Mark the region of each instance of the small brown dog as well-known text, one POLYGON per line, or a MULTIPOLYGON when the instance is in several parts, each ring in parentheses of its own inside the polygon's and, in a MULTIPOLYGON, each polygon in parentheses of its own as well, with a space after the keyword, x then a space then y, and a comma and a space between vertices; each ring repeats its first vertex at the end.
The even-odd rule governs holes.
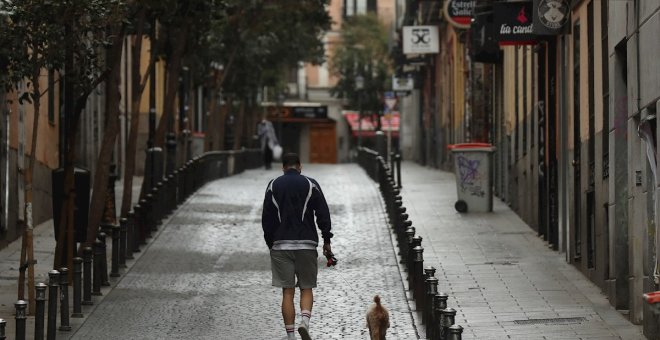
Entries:
POLYGON ((390 326, 389 319, 389 314, 386 308, 381 305, 380 298, 377 294, 374 298, 374 303, 369 309, 366 316, 367 322, 367 327, 369 330, 371 340, 385 340, 387 330, 390 326))

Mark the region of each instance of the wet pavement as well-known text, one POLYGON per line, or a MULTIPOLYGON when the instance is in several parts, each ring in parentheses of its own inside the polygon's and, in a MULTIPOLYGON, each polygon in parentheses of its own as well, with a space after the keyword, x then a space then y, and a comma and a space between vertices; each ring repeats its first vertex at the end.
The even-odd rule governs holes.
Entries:
MULTIPOLYGON (((274 170, 253 170, 210 183, 199 191, 177 211, 144 250, 140 258, 87 318, 83 325, 72 335, 74 339, 283 339, 285 334, 280 312, 281 290, 271 286, 270 262, 260 223, 263 197, 268 180, 282 173, 274 170)), ((406 297, 377 187, 356 164, 329 166, 305 165, 303 173, 318 180, 329 204, 333 223, 333 250, 340 261, 336 268, 325 268, 325 259, 319 258, 319 287, 314 291, 315 299, 310 328, 311 335, 318 339, 368 339, 364 315, 376 293, 390 311, 391 325, 389 336, 393 339, 416 339, 417 335, 406 297)))
POLYGON ((456 213, 453 203, 457 200, 456 185, 453 173, 428 168, 406 161, 402 165, 403 202, 417 232, 423 239, 425 266, 431 265, 437 268, 436 276, 439 280, 439 290, 449 294, 448 306, 457 310, 456 323, 464 327, 463 339, 644 339, 641 326, 633 324, 611 306, 599 288, 563 259, 565 254, 552 251, 542 239, 500 200, 495 198, 493 213, 456 213))
MULTIPOLYGON (((73 332, 58 332, 57 339, 285 339, 285 333, 280 314, 280 290, 270 286, 270 263, 260 224, 262 200, 267 182, 281 173, 275 170, 252 170, 210 183, 197 192, 169 218, 134 260, 127 261, 128 268, 120 278, 111 278, 112 287, 103 287, 103 297, 94 297, 95 305, 83 307, 84 319, 71 319, 73 332)), ((402 197, 410 218, 423 240, 425 266, 436 266, 440 290, 449 294, 448 306, 457 310, 456 323, 464 327, 463 339, 644 339, 640 326, 634 325, 610 306, 600 289, 564 260, 564 254, 553 251, 503 203, 496 199, 493 213, 457 214, 453 207, 456 197, 454 174, 404 161, 402 197)), ((310 330, 314 339, 368 339, 365 323, 365 313, 375 294, 379 294, 392 317, 387 339, 416 339, 426 337, 413 301, 407 299, 406 287, 397 260, 377 185, 355 164, 339 165, 305 165, 303 173, 318 180, 328 200, 333 220, 333 248, 339 260, 337 268, 327 268, 320 257, 319 286, 316 290, 310 330)), ((13 339, 16 265, 21 244, 18 240, 0 251, 0 318, 7 319, 7 339, 13 339)), ((50 223, 35 228, 35 255, 38 260, 37 282, 43 281, 52 259, 55 244, 50 223)), ((27 339, 33 338, 34 318, 29 316, 27 339)))

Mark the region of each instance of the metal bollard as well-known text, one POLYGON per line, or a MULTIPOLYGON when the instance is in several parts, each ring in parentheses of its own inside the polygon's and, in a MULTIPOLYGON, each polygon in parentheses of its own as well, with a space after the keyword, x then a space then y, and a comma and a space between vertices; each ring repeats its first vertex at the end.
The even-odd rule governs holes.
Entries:
POLYGON ((186 169, 185 165, 178 170, 177 179, 177 205, 178 205, 182 204, 185 199, 185 183, 186 169))
POLYGON ((60 324, 59 331, 70 331, 71 329, 69 318, 69 292, 68 288, 69 284, 68 279, 68 268, 62 267, 60 270, 59 280, 60 294, 60 324))
POLYGON ((92 270, 93 260, 93 251, 91 247, 84 247, 83 250, 83 294, 82 305, 93 305, 92 297, 92 276, 94 275, 92 270))
POLYGON ((135 214, 134 210, 130 210, 127 215, 127 221, 126 252, 125 259, 134 259, 133 253, 136 246, 135 244, 136 240, 135 233, 135 214))
POLYGON ((79 257, 75 257, 73 260, 73 312, 71 317, 76 318, 83 318, 81 303, 82 293, 81 285, 82 273, 82 267, 83 259, 79 257))
POLYGON ((35 325, 34 336, 35 340, 44 340, 44 329, 45 313, 46 295, 47 285, 43 283, 38 283, 35 285, 36 295, 35 299, 36 303, 35 325))
POLYGON ((449 327, 449 333, 448 340, 462 340, 462 335, 463 329, 464 328, 459 325, 451 325, 453 326, 449 327))
POLYGON ((156 226, 160 225, 165 215, 164 210, 164 204, 165 198, 166 193, 164 187, 165 184, 161 181, 159 181, 156 187, 157 191, 157 195, 155 195, 156 209, 155 207, 156 213, 156 226))
POLYGON ((177 204, 177 192, 178 174, 179 174, 178 170, 174 170, 172 174, 168 175, 170 190, 168 197, 169 197, 168 204, 168 211, 169 213, 173 212, 176 208, 177 204))
POLYGON ((396 154, 395 158, 396 162, 397 184, 397 185, 399 189, 402 188, 401 177, 401 156, 400 154, 396 154))
POLYGON ((18 300, 14 305, 16 310, 15 315, 15 324, 16 328, 15 335, 16 340, 26 340, 26 320, 27 318, 26 311, 28 303, 23 300, 18 300))
POLYGON ((438 292, 434 297, 433 301, 434 309, 434 313, 435 319, 431 325, 432 329, 432 333, 433 337, 430 339, 433 340, 440 339, 442 326, 441 324, 442 318, 442 310, 446 309, 447 307, 448 294, 442 292, 438 292))
POLYGON ((48 287, 49 285, 48 305, 47 328, 47 339, 52 340, 56 339, 57 323, 57 307, 59 283, 59 272, 56 270, 51 270, 48 274, 49 280, 48 287))
POLYGON ((147 238, 152 238, 151 231, 155 230, 154 223, 155 225, 154 218, 153 208, 154 196, 150 193, 146 195, 146 199, 143 208, 143 219, 145 233, 147 238))
POLYGON ((162 183, 160 203, 161 207, 161 221, 165 219, 169 214, 168 206, 169 206, 170 189, 169 180, 170 182, 169 176, 171 175, 168 175, 163 178, 162 183))
POLYGON ((424 277, 426 281, 427 278, 433 277, 435 277, 434 276, 436 269, 432 266, 428 266, 423 269, 424 273, 424 277))
POLYGON ((111 266, 111 270, 110 277, 119 277, 119 260, 120 226, 114 225, 112 228, 112 245, 111 266))
POLYGON ((147 218, 146 214, 147 210, 147 202, 146 198, 140 200, 139 204, 135 207, 136 213, 136 226, 139 230, 139 244, 143 245, 147 243, 146 240, 148 236, 147 229, 148 231, 147 222, 147 218))
POLYGON ((102 250, 101 255, 101 286, 110 286, 108 275, 107 249, 107 245, 106 241, 107 237, 107 234, 103 232, 100 232, 97 237, 97 238, 101 243, 102 250))
POLYGON ((153 222, 151 225, 152 231, 156 231, 157 227, 160 222, 160 213, 159 204, 161 195, 160 186, 162 186, 162 182, 158 182, 154 188, 153 187, 150 193, 151 197, 150 202, 150 208, 151 218, 153 222))
POLYGON ((424 248, 420 246, 416 246, 414 249, 415 256, 413 260, 414 264, 413 276, 415 277, 414 282, 414 288, 413 295, 415 299, 418 310, 424 310, 425 304, 423 292, 424 292, 423 267, 423 254, 424 248))
POLYGON ((126 268, 127 243, 128 231, 128 222, 127 218, 120 218, 120 227, 119 231, 120 235, 119 242, 119 268, 126 268))
POLYGON ((104 249, 103 248, 103 243, 98 239, 94 241, 93 254, 94 252, 93 261, 93 274, 92 295, 97 296, 102 295, 101 291, 102 279, 102 261, 104 249))
POLYGON ((413 236, 411 245, 409 243, 409 249, 408 262, 407 266, 409 274, 409 290, 413 290, 415 286, 415 281, 416 277, 412 274, 414 271, 414 265, 415 253, 414 249, 419 246, 421 247, 421 243, 422 239, 420 236, 413 236))
POLYGON ((410 274, 412 270, 412 258, 413 254, 412 252, 414 240, 415 232, 415 228, 411 226, 407 228, 405 233, 407 238, 406 246, 406 250, 403 252, 405 261, 406 269, 408 276, 409 290, 412 290, 412 279, 410 274))
POLYGON ((431 315, 433 308, 432 304, 434 295, 437 293, 437 289, 438 279, 434 277, 435 269, 434 267, 428 267, 424 269, 425 275, 425 288, 424 293, 425 307, 423 311, 422 319, 422 323, 427 325, 432 323, 431 315))
POLYGON ((455 323, 455 319, 456 311, 452 308, 447 308, 441 311, 441 338, 439 339, 445 340, 447 339, 449 334, 448 329, 455 323))
POLYGON ((6 322, 5 320, 0 318, 0 340, 6 340, 6 322))

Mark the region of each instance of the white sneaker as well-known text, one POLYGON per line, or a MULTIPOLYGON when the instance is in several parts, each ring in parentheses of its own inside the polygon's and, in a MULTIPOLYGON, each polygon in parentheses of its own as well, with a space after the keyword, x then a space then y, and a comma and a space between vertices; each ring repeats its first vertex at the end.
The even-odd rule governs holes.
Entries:
POLYGON ((304 323, 301 323, 298 328, 298 332, 301 337, 302 340, 312 340, 308 330, 309 326, 304 323))

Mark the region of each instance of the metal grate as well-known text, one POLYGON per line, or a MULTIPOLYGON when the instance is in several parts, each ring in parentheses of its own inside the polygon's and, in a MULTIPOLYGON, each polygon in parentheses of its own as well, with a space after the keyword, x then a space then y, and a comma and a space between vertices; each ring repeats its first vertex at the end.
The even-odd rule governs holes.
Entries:
POLYGON ((568 318, 554 318, 536 319, 518 320, 514 320, 514 324, 525 325, 532 325, 543 324, 547 325, 564 324, 580 324, 588 320, 584 317, 570 317, 568 318))

